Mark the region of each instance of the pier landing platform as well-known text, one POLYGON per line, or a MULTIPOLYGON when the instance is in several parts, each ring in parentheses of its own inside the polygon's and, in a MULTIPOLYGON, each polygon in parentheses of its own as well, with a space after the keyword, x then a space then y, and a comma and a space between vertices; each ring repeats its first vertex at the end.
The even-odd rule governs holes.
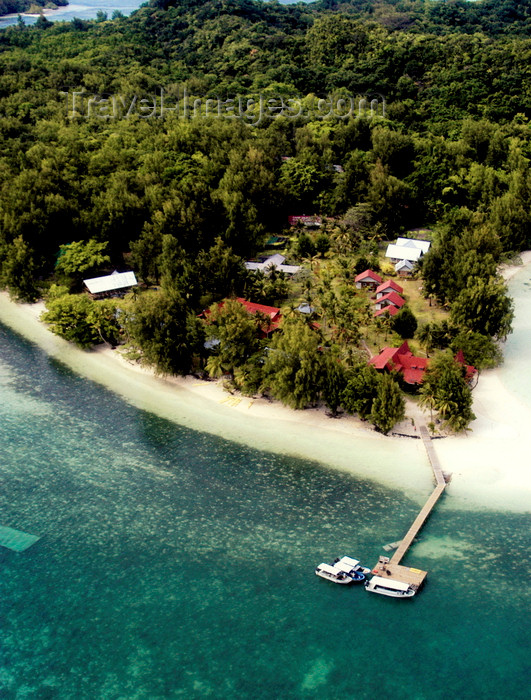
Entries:
POLYGON ((408 584, 417 589, 421 587, 428 573, 422 570, 405 566, 391 562, 388 557, 381 556, 372 571, 373 574, 408 584))

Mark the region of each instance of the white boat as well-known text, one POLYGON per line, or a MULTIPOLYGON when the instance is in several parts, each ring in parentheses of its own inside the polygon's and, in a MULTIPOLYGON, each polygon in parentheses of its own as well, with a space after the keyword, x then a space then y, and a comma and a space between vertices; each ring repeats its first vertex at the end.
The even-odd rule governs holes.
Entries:
POLYGON ((350 566, 352 570, 356 571, 366 575, 371 573, 371 569, 361 566, 359 560, 354 559, 347 556, 342 557, 335 560, 334 564, 340 563, 340 562, 350 566))
POLYGON ((399 598, 411 597, 415 595, 417 589, 406 583, 392 579, 385 578, 375 575, 364 584, 367 591, 387 596, 399 598))
POLYGON ((365 574, 360 570, 355 570, 351 565, 340 560, 334 563, 334 568, 347 574, 354 582, 358 582, 360 583, 365 580, 365 574))
POLYGON ((321 563, 316 567, 315 571, 316 575, 326 579, 335 583, 344 584, 350 584, 354 581, 348 574, 341 570, 329 565, 325 563, 321 563))

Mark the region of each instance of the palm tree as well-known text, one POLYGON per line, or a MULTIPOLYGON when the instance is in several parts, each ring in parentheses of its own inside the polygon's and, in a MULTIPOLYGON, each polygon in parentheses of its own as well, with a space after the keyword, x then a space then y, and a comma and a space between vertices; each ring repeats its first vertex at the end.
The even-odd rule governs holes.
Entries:
POLYGON ((205 368, 211 378, 217 378, 221 376, 227 372, 228 368, 224 362, 222 356, 218 354, 212 354, 208 359, 205 368))
POLYGON ((433 410, 435 407, 435 396, 433 392, 433 387, 428 383, 424 383, 421 388, 419 392, 419 405, 423 407, 429 407, 430 413, 430 419, 433 424, 433 410))
POLYGON ((444 397, 439 399, 435 398, 435 407, 439 412, 444 419, 451 416, 456 415, 457 407, 456 402, 448 398, 444 397))
POLYGON ((421 344, 425 347, 426 354, 429 358, 429 354, 433 349, 433 343, 434 339, 432 326, 429 322, 417 330, 417 338, 421 344))

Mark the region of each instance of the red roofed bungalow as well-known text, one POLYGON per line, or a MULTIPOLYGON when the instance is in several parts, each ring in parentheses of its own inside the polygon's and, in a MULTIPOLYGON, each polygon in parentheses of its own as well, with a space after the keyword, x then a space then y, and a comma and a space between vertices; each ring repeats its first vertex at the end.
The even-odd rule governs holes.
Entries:
MULTIPOLYGON (((248 301, 243 298, 236 298, 237 301, 244 306, 248 313, 253 314, 259 313, 265 316, 269 319, 262 324, 261 329, 261 337, 267 337, 279 327, 282 316, 279 308, 269 306, 255 303, 248 301)), ((199 315, 207 320, 210 313, 210 309, 207 309, 199 315)), ((223 301, 218 304, 219 309, 223 307, 224 303, 223 301)))
POLYGON ((477 369, 473 366, 467 364, 465 360, 463 351, 459 350, 455 356, 455 360, 465 368, 465 379, 469 385, 477 374, 477 369))
POLYGON ((237 298, 236 300, 244 306, 249 313, 253 314, 260 313, 270 318, 270 330, 275 330, 279 325, 281 318, 281 314, 279 308, 259 304, 248 301, 243 298, 237 298))
POLYGON ((398 294, 396 292, 392 291, 378 299, 375 303, 375 307, 378 311, 388 305, 392 305, 400 309, 405 304, 405 300, 398 294))
POLYGON ((367 270, 355 276, 355 283, 357 288, 363 288, 367 287, 372 289, 376 289, 376 287, 382 283, 382 278, 376 273, 371 270, 367 270))
POLYGON ((371 357, 369 364, 371 364, 378 370, 382 370, 386 369, 389 371, 397 370, 396 359, 401 348, 387 347, 381 351, 379 355, 371 357))
MULTIPOLYGON (((380 354, 371 358, 369 362, 378 370, 382 371, 386 370, 390 372, 394 371, 398 372, 405 383, 413 386, 421 384, 424 378, 425 372, 429 364, 429 359, 415 356, 410 351, 407 341, 405 341, 399 348, 385 347, 380 354)), ((469 383, 477 374, 477 370, 472 366, 466 364, 463 353, 460 349, 454 359, 466 368, 465 380, 469 383)))
POLYGON ((384 296, 389 293, 393 291, 399 294, 403 294, 403 288, 392 280, 386 280, 376 288, 376 297, 377 299, 384 296))
POLYGON ((404 382, 410 385, 416 385, 421 384, 424 378, 424 374, 429 364, 429 359, 415 356, 410 353, 399 355, 399 359, 402 368, 401 373, 404 382))
POLYGON ((397 307, 392 305, 388 305, 376 311, 374 314, 375 317, 379 317, 384 315, 386 314, 392 317, 392 316, 396 315, 399 311, 397 307))
POLYGON ((406 341, 398 348, 386 347, 379 355, 372 357, 369 362, 378 370, 396 371, 400 374, 405 383, 412 385, 417 385, 422 383, 425 371, 429 362, 428 358, 422 358, 413 355, 410 350, 407 341, 406 341))

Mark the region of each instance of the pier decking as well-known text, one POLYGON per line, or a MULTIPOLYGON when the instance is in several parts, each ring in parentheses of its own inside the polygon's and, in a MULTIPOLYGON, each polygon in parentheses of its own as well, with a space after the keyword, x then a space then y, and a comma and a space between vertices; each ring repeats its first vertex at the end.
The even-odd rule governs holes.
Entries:
POLYGON ((394 564, 398 564, 401 560, 410 546, 426 520, 434 506, 445 489, 447 483, 437 485, 431 494, 420 512, 417 516, 410 528, 391 558, 390 563, 394 564))
POLYGON ((428 517, 436 503, 446 488, 447 481, 443 473, 426 426, 420 426, 420 432, 434 475, 436 486, 391 558, 381 556, 372 573, 409 584, 415 588, 419 588, 427 576, 427 572, 417 569, 404 566, 400 564, 402 559, 428 517))

